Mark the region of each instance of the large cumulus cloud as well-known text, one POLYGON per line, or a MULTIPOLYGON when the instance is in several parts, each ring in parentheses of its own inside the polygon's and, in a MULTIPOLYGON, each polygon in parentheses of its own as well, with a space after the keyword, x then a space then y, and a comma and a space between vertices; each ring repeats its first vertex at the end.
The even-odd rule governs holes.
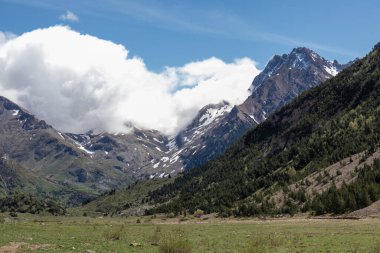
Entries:
POLYGON ((133 124, 140 128, 155 129, 169 135, 177 132, 190 122, 200 108, 210 103, 217 103, 224 99, 233 104, 241 103, 248 96, 247 89, 255 75, 259 72, 255 66, 255 62, 247 58, 238 59, 230 63, 226 63, 219 59, 213 58, 190 63, 180 67, 168 67, 159 74, 148 70, 142 59, 128 56, 128 51, 124 46, 88 35, 84 35, 63 26, 55 26, 49 28, 35 30, 16 37, 0 36, 0 94, 9 98, 20 104, 61 131, 80 133, 93 129, 117 132, 128 131, 126 125, 133 124))

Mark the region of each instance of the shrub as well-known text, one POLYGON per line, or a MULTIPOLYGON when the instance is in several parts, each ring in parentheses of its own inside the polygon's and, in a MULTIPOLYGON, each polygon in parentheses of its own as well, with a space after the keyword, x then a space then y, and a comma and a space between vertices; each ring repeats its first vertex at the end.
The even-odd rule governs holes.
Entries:
POLYGON ((18 217, 17 213, 15 212, 11 212, 8 214, 12 217, 18 217))
POLYGON ((204 216, 204 211, 200 209, 198 209, 194 212, 194 216, 198 218, 200 218, 203 214, 204 216))
POLYGON ((182 230, 175 230, 165 235, 163 239, 160 243, 159 249, 159 253, 190 253, 192 248, 190 243, 189 241, 182 230))
POLYGON ((175 218, 178 214, 177 215, 174 213, 169 213, 169 215, 168 213, 166 217, 169 218, 175 218))

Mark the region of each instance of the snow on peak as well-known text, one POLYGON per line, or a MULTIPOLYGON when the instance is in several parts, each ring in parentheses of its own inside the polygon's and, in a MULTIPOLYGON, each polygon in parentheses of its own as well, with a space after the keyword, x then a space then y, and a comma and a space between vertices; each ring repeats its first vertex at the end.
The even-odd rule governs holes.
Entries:
POLYGON ((316 61, 318 57, 316 53, 313 52, 310 54, 313 61, 315 62, 316 61))
POLYGON ((253 116, 255 115, 249 115, 249 117, 253 119, 256 124, 260 124, 259 121, 257 121, 255 117, 253 116))
POLYGON ((153 140, 157 142, 163 144, 161 143, 165 143, 163 141, 159 140, 158 139, 154 137, 153 140))
POLYGON ((169 150, 168 152, 170 152, 178 148, 176 144, 175 138, 171 139, 170 140, 166 146, 167 146, 169 150))
POLYGON ((95 152, 88 150, 83 146, 81 144, 77 143, 79 149, 90 155, 93 155, 95 152))
MULTIPOLYGON (((307 59, 307 55, 306 57, 305 53, 296 52, 295 54, 294 52, 294 56, 293 58, 290 54, 289 58, 291 67, 294 68, 304 69, 306 70, 309 66, 310 64, 308 60, 307 59)), ((312 56, 311 57, 314 61, 314 59, 312 56)))
POLYGON ((19 110, 13 110, 12 116, 17 116, 19 114, 19 110))
POLYGON ((332 66, 324 66, 325 71, 330 74, 330 75, 335 76, 338 74, 338 71, 336 67, 332 66))
POLYGON ((58 135, 62 138, 61 139, 65 140, 65 139, 61 132, 57 131, 58 135))
POLYGON ((233 107, 232 105, 228 104, 218 108, 209 108, 202 116, 199 120, 199 122, 202 124, 198 127, 203 127, 208 125, 212 123, 215 119, 231 111, 233 107))

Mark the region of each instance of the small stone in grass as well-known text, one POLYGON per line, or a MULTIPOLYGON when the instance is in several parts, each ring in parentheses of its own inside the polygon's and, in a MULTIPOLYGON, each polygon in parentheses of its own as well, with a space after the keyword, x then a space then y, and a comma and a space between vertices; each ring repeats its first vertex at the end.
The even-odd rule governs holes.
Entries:
POLYGON ((134 242, 130 244, 130 246, 137 247, 141 247, 142 245, 143 244, 139 243, 134 242))

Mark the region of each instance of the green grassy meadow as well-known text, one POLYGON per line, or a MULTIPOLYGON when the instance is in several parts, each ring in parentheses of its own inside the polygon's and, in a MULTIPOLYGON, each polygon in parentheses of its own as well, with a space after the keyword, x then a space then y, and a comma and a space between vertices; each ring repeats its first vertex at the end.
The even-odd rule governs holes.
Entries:
POLYGON ((98 218, 76 217, 52 217, 22 216, 14 220, 7 219, 0 224, 0 253, 5 253, 4 246, 9 245, 13 242, 23 242, 29 245, 44 245, 44 247, 29 248, 25 246, 16 252, 94 252, 98 253, 125 252, 169 252, 174 253, 205 252, 306 252, 380 252, 380 219, 350 220, 311 220, 305 219, 257 220, 225 220, 213 219, 205 220, 193 218, 181 223, 178 219, 152 219, 144 217, 140 218, 140 223, 137 223, 137 218, 98 218), (165 251, 165 244, 177 243, 187 249, 180 251, 165 251))

